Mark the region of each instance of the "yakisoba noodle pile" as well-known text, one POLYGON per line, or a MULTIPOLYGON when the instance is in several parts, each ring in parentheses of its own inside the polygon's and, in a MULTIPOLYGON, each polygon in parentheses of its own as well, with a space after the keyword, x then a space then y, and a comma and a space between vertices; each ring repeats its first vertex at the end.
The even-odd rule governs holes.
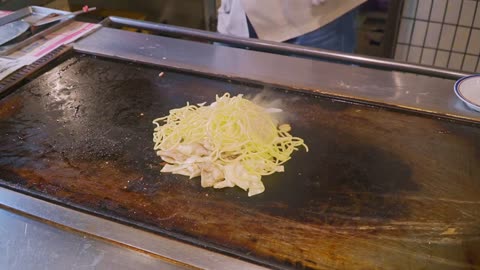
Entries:
POLYGON ((284 171, 282 164, 289 160, 292 153, 300 147, 308 149, 301 138, 293 137, 289 132, 291 127, 287 124, 279 125, 277 120, 271 115, 279 109, 266 109, 246 99, 241 95, 231 97, 228 92, 208 106, 204 104, 192 105, 188 104, 184 107, 171 110, 169 115, 152 121, 156 125, 153 136, 154 148, 157 154, 167 163, 161 171, 189 176, 191 179, 200 175, 202 187, 224 188, 237 186, 248 192, 249 197, 263 192, 265 188, 261 180, 262 176, 284 171))

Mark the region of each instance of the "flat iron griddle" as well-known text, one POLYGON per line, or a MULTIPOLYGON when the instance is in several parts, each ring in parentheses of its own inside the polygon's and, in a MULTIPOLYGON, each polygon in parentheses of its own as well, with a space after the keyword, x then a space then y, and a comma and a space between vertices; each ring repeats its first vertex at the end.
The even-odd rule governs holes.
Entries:
POLYGON ((480 128, 381 108, 346 103, 298 92, 198 76, 124 62, 86 56, 75 55, 68 60, 22 87, 0 101, 0 175, 2 185, 186 241, 271 266, 320 269, 344 268, 353 269, 383 268, 442 269, 478 268, 480 264, 480 128), (297 151, 285 167, 285 172, 262 178, 267 189, 264 193, 250 198, 238 188, 217 190, 201 188, 199 179, 189 180, 185 177, 160 173, 161 162, 152 149, 153 119, 168 114, 168 110, 190 103, 210 102, 223 93, 255 95, 267 90, 269 98, 281 100, 294 135, 304 138, 311 152, 297 151))

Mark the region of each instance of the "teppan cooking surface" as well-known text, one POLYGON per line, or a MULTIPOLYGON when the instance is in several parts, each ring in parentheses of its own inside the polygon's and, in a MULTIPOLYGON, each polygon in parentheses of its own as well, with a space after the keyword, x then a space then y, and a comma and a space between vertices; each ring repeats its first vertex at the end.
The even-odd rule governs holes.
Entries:
POLYGON ((280 99, 294 135, 304 138, 311 152, 297 151, 286 165, 285 172, 263 178, 267 191, 249 199, 247 193, 236 188, 218 190, 201 188, 199 179, 160 173, 161 162, 152 149, 153 119, 168 114, 169 110, 190 103, 210 102, 225 92, 253 96, 265 90, 263 86, 203 77, 88 56, 75 56, 22 87, 0 101, 0 177, 7 186, 36 194, 42 197, 200 245, 271 266, 323 269, 480 269, 480 128, 397 111, 340 102, 326 98, 273 88, 267 92, 270 99, 280 99))

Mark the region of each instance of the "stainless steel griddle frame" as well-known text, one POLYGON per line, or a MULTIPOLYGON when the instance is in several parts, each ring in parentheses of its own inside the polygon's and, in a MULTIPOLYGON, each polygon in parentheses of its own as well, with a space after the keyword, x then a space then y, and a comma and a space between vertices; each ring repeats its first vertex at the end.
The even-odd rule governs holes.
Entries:
MULTIPOLYGON (((168 37, 131 32, 105 27, 73 45, 73 50, 78 52, 171 68, 205 75, 244 80, 275 86, 280 86, 347 101, 371 104, 465 122, 476 125, 480 124, 480 114, 469 110, 454 96, 453 89, 455 79, 467 74, 354 55, 344 54, 277 43, 230 37, 203 31, 112 17, 103 23, 112 26, 127 26, 150 30, 158 34, 184 38, 195 38, 210 42, 219 42, 241 47, 255 48, 263 52, 223 46, 168 37), (340 61, 350 63, 346 65, 309 59, 305 57, 340 61), (366 66, 360 67, 351 64, 366 66)), ((8 243, 7 250, 24 250, 24 253, 4 252, 0 256, 0 264, 15 269, 43 268, 58 269, 71 266, 72 260, 87 264, 92 263, 92 259, 74 251, 71 247, 79 243, 95 247, 97 269, 108 268, 108 264, 115 262, 127 269, 140 265, 164 269, 264 269, 264 267, 208 250, 147 232, 9 190, 0 187, 0 217, 9 227, 0 227, 0 232, 8 243), (61 246, 62 258, 52 261, 42 257, 26 256, 25 238, 32 242, 43 241, 40 250, 30 250, 31 254, 45 253, 49 254, 61 246), (22 254, 23 265, 17 262, 17 255, 22 254), (34 227, 36 234, 27 234, 34 227), (47 235, 59 235, 52 238, 47 235)))
POLYGON ((106 19, 101 23, 105 26, 114 27, 126 26, 144 30, 149 30, 157 34, 183 38, 192 38, 212 42, 217 42, 234 46, 260 51, 290 55, 301 56, 316 59, 341 62, 379 69, 410 72, 412 73, 447 78, 456 79, 468 75, 460 71, 457 71, 407 63, 384 58, 372 57, 358 55, 325 50, 290 44, 266 41, 257 39, 241 38, 220 34, 213 32, 169 25, 136 20, 121 17, 111 16, 106 19))

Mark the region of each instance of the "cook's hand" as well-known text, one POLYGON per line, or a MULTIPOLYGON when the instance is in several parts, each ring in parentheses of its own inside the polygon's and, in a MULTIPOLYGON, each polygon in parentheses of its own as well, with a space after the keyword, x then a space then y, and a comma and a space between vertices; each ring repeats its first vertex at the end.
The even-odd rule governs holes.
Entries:
POLYGON ((312 0, 312 5, 316 5, 314 6, 322 4, 326 2, 326 0, 312 0))

